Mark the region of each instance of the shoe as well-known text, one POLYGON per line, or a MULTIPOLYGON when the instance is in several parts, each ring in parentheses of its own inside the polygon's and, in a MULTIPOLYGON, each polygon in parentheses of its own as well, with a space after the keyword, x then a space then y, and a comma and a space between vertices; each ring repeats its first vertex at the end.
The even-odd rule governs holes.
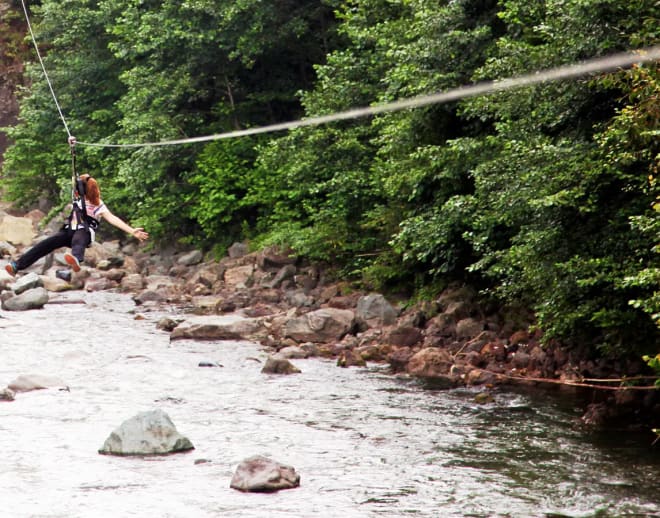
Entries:
POLYGON ((13 276, 12 277, 16 275, 17 269, 17 265, 15 261, 11 261, 5 265, 5 269, 9 275, 13 276))
POLYGON ((65 260, 67 264, 69 264, 74 272, 79 272, 81 269, 80 264, 77 258, 71 254, 67 252, 64 256, 64 260, 65 260))

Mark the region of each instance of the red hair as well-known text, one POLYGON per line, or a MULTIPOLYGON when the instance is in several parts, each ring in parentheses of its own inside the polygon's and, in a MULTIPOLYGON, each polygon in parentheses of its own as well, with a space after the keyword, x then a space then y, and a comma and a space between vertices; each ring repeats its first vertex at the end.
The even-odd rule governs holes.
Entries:
POLYGON ((88 174, 80 175, 80 179, 85 183, 85 196, 92 204, 96 205, 100 205, 100 190, 97 181, 88 174))

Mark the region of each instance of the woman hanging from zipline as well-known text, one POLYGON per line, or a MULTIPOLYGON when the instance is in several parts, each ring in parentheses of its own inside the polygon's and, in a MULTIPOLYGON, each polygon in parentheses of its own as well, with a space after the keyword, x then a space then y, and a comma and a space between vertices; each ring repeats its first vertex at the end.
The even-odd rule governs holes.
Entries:
POLYGON ((101 200, 99 187, 97 181, 88 174, 83 174, 77 180, 71 212, 62 229, 55 234, 37 243, 17 259, 9 262, 5 267, 6 271, 11 275, 30 266, 39 259, 62 247, 71 247, 71 252, 65 254, 64 259, 71 267, 74 272, 80 271, 80 265, 84 259, 85 249, 93 242, 95 232, 101 220, 105 221, 135 237, 142 242, 150 236, 141 228, 134 228, 112 213, 101 200))

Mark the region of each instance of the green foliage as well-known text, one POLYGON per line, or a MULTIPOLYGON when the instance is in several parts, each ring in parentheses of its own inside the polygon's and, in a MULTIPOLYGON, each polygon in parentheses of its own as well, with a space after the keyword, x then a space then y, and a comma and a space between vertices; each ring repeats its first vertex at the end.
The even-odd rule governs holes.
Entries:
MULTIPOLYGON (((655 382, 655 385, 660 388, 660 354, 654 356, 644 355, 642 358, 647 364, 659 377, 655 382)), ((660 438, 660 430, 653 430, 657 434, 660 438)))
MULTIPOLYGON (((461 101, 296 130, 288 133, 183 146, 112 149, 78 147, 79 166, 100 177, 104 198, 114 211, 142 225, 161 242, 183 242, 221 252, 235 239, 250 239, 253 245, 290 246, 308 258, 332 263, 340 274, 369 287, 429 296, 452 281, 468 282, 499 302, 531 309, 546 338, 587 347, 596 355, 622 356, 654 353, 660 330, 660 234, 658 65, 651 64, 617 72, 514 89, 461 101)), ((501 79, 658 42, 658 9, 656 0, 275 0, 163 0, 46 0, 34 12, 48 68, 74 134, 83 141, 142 142, 215 133, 341 111, 444 90, 484 80, 501 79)), ((56 202, 70 177, 70 159, 62 127, 38 68, 27 65, 31 86, 21 98, 21 123, 8 133, 15 143, 5 156, 1 182, 9 197, 27 206, 43 195, 56 202)))

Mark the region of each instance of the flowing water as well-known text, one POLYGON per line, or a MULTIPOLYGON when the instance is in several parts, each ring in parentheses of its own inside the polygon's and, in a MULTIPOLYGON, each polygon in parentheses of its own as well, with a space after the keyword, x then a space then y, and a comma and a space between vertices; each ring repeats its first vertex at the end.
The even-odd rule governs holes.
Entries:
POLYGON ((168 334, 156 329, 155 323, 163 314, 144 313, 145 319, 137 319, 131 298, 121 294, 73 292, 58 296, 65 304, 48 304, 43 310, 0 314, 0 386, 4 386, 21 374, 43 374, 62 378, 70 390, 50 389, 17 394, 14 402, 0 402, 0 517, 195 517, 336 517, 569 516, 573 517, 660 516, 660 454, 647 438, 621 434, 590 434, 579 426, 579 411, 551 395, 498 391, 492 404, 474 404, 474 392, 462 390, 443 391, 388 374, 383 366, 343 369, 324 359, 293 360, 303 373, 289 376, 268 376, 259 372, 268 353, 252 342, 169 342, 168 334), (180 432, 192 441, 196 449, 188 453, 144 458, 104 456, 96 453, 111 431, 136 413, 159 408, 167 412, 180 432), (228 487, 237 463, 257 453, 293 466, 301 476, 301 487, 272 494, 242 493, 228 487), (198 367, 201 361, 218 362, 218 367, 198 367))

